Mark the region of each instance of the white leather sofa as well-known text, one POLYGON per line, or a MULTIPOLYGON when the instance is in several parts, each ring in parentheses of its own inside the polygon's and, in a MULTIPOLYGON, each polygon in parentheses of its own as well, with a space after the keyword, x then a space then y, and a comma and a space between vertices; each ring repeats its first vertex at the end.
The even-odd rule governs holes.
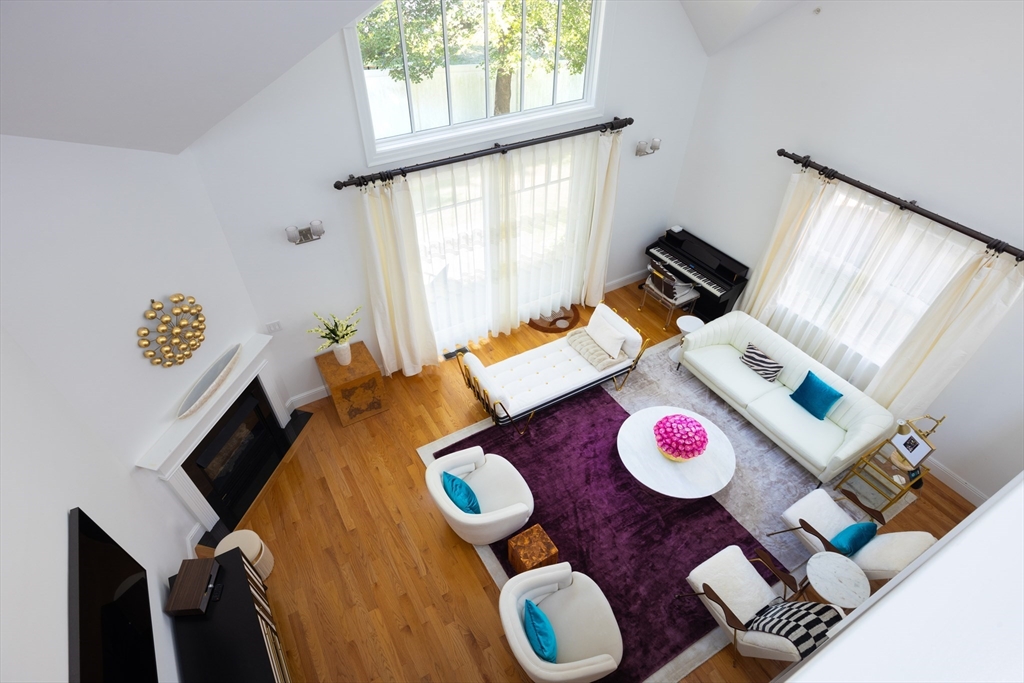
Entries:
POLYGON ((733 311, 715 320, 685 337, 682 348, 682 364, 822 482, 829 481, 893 432, 895 420, 892 414, 872 399, 760 322, 743 312, 733 311), (817 419, 788 397, 800 386, 809 370, 843 395, 822 421, 817 419), (775 382, 768 382, 740 361, 748 343, 752 343, 784 367, 775 382))
POLYGON ((465 381, 475 392, 496 423, 505 424, 615 377, 628 373, 639 359, 643 349, 643 340, 638 331, 604 304, 598 304, 590 319, 602 318, 625 338, 622 347, 623 360, 600 372, 570 345, 564 336, 554 341, 486 367, 472 352, 460 355, 465 381))
POLYGON ((499 599, 499 614, 511 651, 534 683, 588 683, 604 677, 617 669, 623 655, 623 644, 620 631, 610 604, 598 585, 589 576, 572 571, 568 562, 530 570, 511 578, 502 588, 499 599), (523 614, 526 599, 533 601, 549 619, 555 634, 557 650, 555 663, 545 661, 534 652, 527 638, 523 624, 523 614))
POLYGON ((425 477, 429 494, 454 532, 464 540, 474 545, 486 545, 499 541, 522 528, 534 511, 534 497, 525 479, 507 459, 495 454, 485 454, 481 447, 474 446, 438 458, 427 467, 425 477), (470 486, 477 498, 480 508, 480 514, 465 513, 450 498, 443 487, 442 476, 444 472, 460 477, 470 486))

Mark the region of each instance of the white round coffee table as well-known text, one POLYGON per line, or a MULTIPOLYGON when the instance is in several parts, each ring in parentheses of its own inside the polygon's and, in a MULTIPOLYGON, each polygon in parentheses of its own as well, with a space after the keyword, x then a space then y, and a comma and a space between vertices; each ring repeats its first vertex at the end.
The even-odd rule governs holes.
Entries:
POLYGON ((807 578, 810 584, 822 599, 846 609, 858 607, 870 597, 870 584, 862 569, 851 559, 834 552, 820 552, 811 556, 806 565, 807 578))
POLYGON ((659 406, 641 410, 627 418, 618 431, 617 444, 620 458, 627 470, 641 483, 659 493, 676 498, 700 498, 712 495, 726 486, 735 472, 735 455, 732 445, 720 428, 701 415, 680 408, 669 406, 659 406), (673 414, 681 414, 696 419, 708 433, 708 445, 704 453, 694 459, 682 462, 670 461, 659 452, 654 438, 653 427, 661 418, 673 414))

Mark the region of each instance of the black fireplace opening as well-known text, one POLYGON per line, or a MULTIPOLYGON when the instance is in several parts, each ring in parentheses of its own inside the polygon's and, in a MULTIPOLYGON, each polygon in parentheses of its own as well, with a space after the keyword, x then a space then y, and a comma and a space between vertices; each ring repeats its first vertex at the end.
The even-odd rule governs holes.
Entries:
POLYGON ((248 386, 181 466, 220 517, 226 531, 234 529, 273 473, 297 435, 311 415, 301 411, 294 411, 286 428, 279 427, 266 394, 257 378, 248 386))

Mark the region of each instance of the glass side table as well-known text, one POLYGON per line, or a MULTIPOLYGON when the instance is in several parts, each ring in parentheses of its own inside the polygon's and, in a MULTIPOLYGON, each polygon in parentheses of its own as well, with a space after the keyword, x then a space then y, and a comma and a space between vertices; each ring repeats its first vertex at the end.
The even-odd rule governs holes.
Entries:
POLYGON ((883 500, 882 506, 870 505, 882 513, 899 500, 919 482, 923 482, 930 469, 922 464, 916 467, 905 460, 891 440, 886 440, 874 450, 863 456, 835 486, 835 490, 839 490, 843 485, 853 477, 858 477, 874 490, 883 500), (920 471, 915 477, 910 474, 916 470, 920 471))

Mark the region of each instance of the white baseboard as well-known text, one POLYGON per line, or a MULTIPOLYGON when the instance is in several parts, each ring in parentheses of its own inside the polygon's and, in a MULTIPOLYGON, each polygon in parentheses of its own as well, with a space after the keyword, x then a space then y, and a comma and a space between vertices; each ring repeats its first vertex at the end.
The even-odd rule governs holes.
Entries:
POLYGON ((982 505, 989 497, 933 457, 927 460, 927 466, 931 469, 934 476, 976 506, 982 505))
POLYGON ((326 387, 321 387, 301 393, 288 399, 286 406, 290 414, 295 409, 309 403, 329 396, 329 393, 326 387))
POLYGON ((195 547, 200 541, 206 530, 203 525, 197 522, 193 527, 185 539, 186 549, 186 558, 191 559, 196 559, 195 547))
POLYGON ((608 292, 626 285, 634 283, 644 279, 647 273, 646 269, 634 273, 626 276, 606 283, 605 287, 605 291, 608 292))

